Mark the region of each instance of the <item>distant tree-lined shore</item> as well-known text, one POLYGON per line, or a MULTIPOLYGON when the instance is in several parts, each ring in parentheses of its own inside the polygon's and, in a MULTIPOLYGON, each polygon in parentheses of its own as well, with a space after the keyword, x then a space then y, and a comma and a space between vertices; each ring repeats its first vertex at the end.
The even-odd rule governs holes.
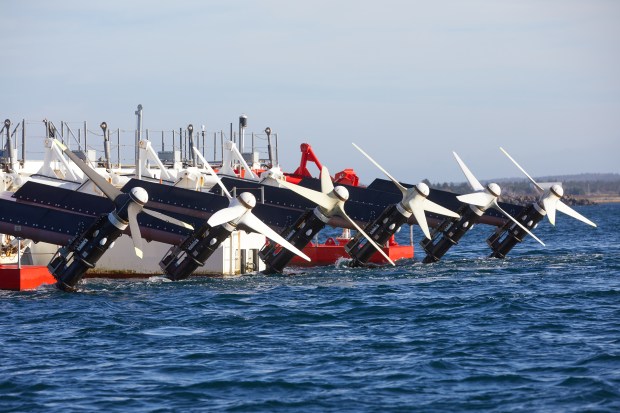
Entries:
MULTIPOLYGON (((564 190, 565 195, 563 199, 566 203, 574 205, 592 204, 602 202, 620 202, 620 174, 587 174, 540 177, 533 177, 543 187, 556 183, 560 183, 564 190)), ((529 180, 518 178, 503 178, 499 179, 480 181, 483 185, 490 182, 497 182, 502 189, 501 201, 522 205, 529 204, 537 198, 536 192, 529 180)), ((427 180, 424 181, 432 188, 459 193, 471 193, 471 189, 467 182, 454 183, 450 182, 438 183, 431 183, 427 180)))

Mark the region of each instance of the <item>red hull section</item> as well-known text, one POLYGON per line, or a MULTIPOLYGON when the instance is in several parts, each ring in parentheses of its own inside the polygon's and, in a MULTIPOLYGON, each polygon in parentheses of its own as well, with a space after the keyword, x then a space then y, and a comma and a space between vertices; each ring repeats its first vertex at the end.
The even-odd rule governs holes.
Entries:
POLYGON ((19 269, 17 265, 0 265, 0 289, 20 291, 23 290, 35 289, 44 284, 55 284, 56 282, 55 278, 50 274, 46 266, 37 266, 23 265, 19 269))
MULTIPOLYGON (((338 259, 343 258, 350 259, 350 257, 345 251, 344 247, 349 240, 345 238, 329 238, 325 244, 319 244, 311 243, 301 250, 312 259, 310 263, 296 256, 291 260, 291 265, 300 266, 306 266, 331 265, 335 263, 338 259)), ((384 247, 383 251, 394 261, 401 259, 412 259, 414 256, 414 245, 400 245, 393 243, 388 247, 384 247)), ((388 264, 382 255, 377 252, 371 258, 369 262, 377 264, 388 264)))

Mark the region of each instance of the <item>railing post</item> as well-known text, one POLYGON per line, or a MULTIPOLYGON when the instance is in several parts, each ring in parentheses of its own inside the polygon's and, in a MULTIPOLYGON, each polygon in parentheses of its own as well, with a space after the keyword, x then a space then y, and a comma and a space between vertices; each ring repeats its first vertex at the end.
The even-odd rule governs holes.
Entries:
MULTIPOLYGON (((139 142, 142 138, 143 108, 141 104, 139 104, 135 113, 137 117, 137 128, 135 136, 135 159, 136 171, 139 167, 140 155, 139 146, 139 142)), ((138 171, 138 176, 141 177, 141 171, 138 171)))
MULTIPOLYGON (((15 153, 15 149, 12 142, 12 135, 10 130, 11 122, 9 118, 4 121, 4 126, 6 130, 6 146, 8 151, 9 169, 12 172, 17 172, 15 169, 17 161, 15 153)), ((12 132, 15 133, 16 129, 12 132)))
POLYGON ((244 151, 245 137, 245 130, 247 126, 247 115, 243 114, 242 114, 239 119, 239 150, 242 155, 244 151))
POLYGON ((187 126, 188 144, 187 146, 186 144, 186 148, 188 148, 188 162, 190 158, 191 160, 191 166, 196 168, 197 164, 197 157, 194 151, 193 150, 194 145, 193 134, 193 126, 194 125, 190 124, 187 126))
POLYGON ((104 142, 104 148, 105 166, 106 170, 110 171, 111 169, 111 162, 110 143, 109 134, 107 124, 106 122, 101 122, 100 126, 103 132, 104 142))
POLYGON ((205 156, 205 125, 202 125, 202 141, 201 152, 204 158, 205 156))
POLYGON ((273 168, 273 156, 271 142, 271 129, 272 128, 268 127, 264 130, 267 135, 268 154, 270 166, 269 164, 270 169, 272 166, 273 168))
POLYGON ((120 128, 118 128, 117 131, 117 154, 118 166, 119 170, 121 169, 121 165, 120 150, 120 128))
POLYGON ((181 158, 181 162, 182 164, 184 160, 183 157, 184 157, 183 150, 183 129, 181 128, 179 128, 179 150, 181 158))
POLYGON ((24 118, 22 121, 22 160, 25 166, 26 158, 26 123, 24 118))

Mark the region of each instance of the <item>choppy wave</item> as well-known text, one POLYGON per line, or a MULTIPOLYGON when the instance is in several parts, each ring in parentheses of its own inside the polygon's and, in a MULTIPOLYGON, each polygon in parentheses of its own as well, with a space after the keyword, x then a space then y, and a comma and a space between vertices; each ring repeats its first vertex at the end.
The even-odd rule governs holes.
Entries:
POLYGON ((600 224, 598 230, 560 219, 557 228, 542 224, 537 232, 550 248, 544 249, 533 242, 519 245, 506 260, 486 259, 485 226, 479 226, 439 263, 424 265, 415 260, 404 260, 394 267, 352 269, 343 264, 292 271, 296 275, 223 278, 193 278, 180 282, 168 282, 160 276, 144 280, 87 280, 79 294, 67 294, 46 286, 30 292, 0 292, 0 347, 4 356, 0 368, 0 412, 92 411, 354 411, 620 411, 620 243, 615 230, 620 227, 620 206, 589 207, 583 212, 600 224))

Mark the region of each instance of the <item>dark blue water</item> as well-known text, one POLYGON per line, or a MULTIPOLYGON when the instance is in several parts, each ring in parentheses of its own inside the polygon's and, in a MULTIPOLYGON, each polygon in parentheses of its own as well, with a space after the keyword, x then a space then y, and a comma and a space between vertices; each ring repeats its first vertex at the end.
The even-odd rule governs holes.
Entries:
POLYGON ((375 269, 350 269, 344 266, 308 269, 289 276, 249 276, 234 278, 197 278, 174 283, 157 276, 147 280, 87 280, 81 293, 67 294, 48 287, 29 292, 0 292, 0 412, 105 411, 304 411, 431 411, 549 411, 553 412, 620 411, 620 204, 577 208, 600 225, 595 229, 560 215, 556 229, 544 221, 535 232, 549 245, 544 248, 530 239, 515 248, 508 260, 485 260, 488 250, 483 240, 493 231, 487 226, 477 226, 437 264, 425 265, 415 261, 400 262, 398 266, 375 269))

